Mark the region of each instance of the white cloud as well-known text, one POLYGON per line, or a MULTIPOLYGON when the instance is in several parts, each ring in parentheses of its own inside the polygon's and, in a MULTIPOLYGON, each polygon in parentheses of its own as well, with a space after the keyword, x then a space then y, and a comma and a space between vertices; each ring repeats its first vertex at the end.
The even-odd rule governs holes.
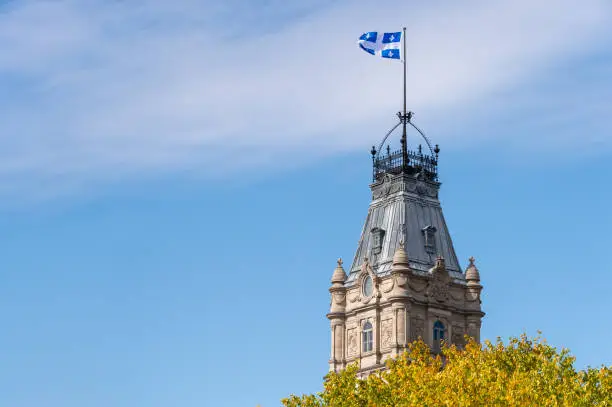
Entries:
MULTIPOLYGON (((204 5, 196 1, 171 2, 71 1, 15 1, 0 14, 0 84, 6 90, 0 100, 0 178, 18 185, 32 181, 79 182, 188 167, 220 171, 242 165, 262 165, 263 158, 280 151, 300 151, 306 160, 325 151, 353 150, 376 141, 392 123, 394 113, 401 105, 401 64, 373 58, 357 49, 353 42, 362 31, 408 26, 409 105, 438 135, 459 112, 477 117, 495 93, 513 88, 546 74, 555 63, 596 50, 604 43, 612 18, 612 6, 607 0, 507 1, 438 2, 424 7, 421 2, 403 2, 394 6, 393 13, 364 1, 328 4, 320 1, 289 6, 273 1, 258 9, 246 1, 204 5)), ((593 101, 609 106, 610 100, 593 101)), ((509 108, 498 101, 498 108, 509 108)), ((511 101, 520 103, 520 95, 511 101)))

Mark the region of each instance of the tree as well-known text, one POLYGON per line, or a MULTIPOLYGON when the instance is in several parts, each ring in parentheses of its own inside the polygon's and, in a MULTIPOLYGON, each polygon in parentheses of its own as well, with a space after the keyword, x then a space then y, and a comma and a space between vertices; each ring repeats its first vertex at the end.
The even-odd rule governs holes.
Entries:
POLYGON ((387 362, 387 370, 372 374, 365 379, 357 379, 358 366, 352 365, 340 373, 330 373, 326 376, 323 391, 314 395, 291 396, 281 401, 285 407, 344 407, 467 406, 612 406, 612 367, 588 368, 578 372, 574 367, 574 359, 565 348, 559 352, 539 337, 531 339, 523 335, 519 338, 511 338, 506 345, 499 337, 495 343, 486 340, 483 346, 469 339, 464 349, 445 346, 441 355, 434 356, 427 345, 421 341, 413 342, 402 355, 387 362))

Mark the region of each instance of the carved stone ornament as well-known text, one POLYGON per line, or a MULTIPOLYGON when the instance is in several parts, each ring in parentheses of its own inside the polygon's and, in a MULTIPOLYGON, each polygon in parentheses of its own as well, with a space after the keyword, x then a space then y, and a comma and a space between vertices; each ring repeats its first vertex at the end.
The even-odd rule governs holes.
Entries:
POLYGON ((432 284, 430 292, 430 296, 434 298, 439 302, 446 302, 449 297, 449 291, 448 286, 445 282, 438 279, 432 284))
POLYGON ((439 302, 444 302, 448 301, 449 297, 450 282, 450 278, 447 271, 446 271, 443 259, 439 258, 436 260, 436 264, 430 271, 432 274, 432 279, 429 284, 427 295, 432 298, 439 302))
POLYGON ((464 344, 464 330, 463 326, 459 325, 453 325, 452 328, 452 333, 451 340, 452 344, 454 344, 458 346, 463 346, 464 344))
POLYGON ((416 184, 416 190, 419 194, 424 195, 429 195, 429 189, 425 183, 420 182, 416 184))
POLYGON ((394 181, 392 176, 389 174, 385 174, 381 184, 376 187, 373 191, 373 198, 376 199, 383 198, 395 193, 402 191, 404 188, 402 187, 403 183, 402 182, 394 181))
POLYGON ((409 288, 414 291, 418 293, 422 292, 427 288, 428 284, 427 282, 423 282, 416 280, 411 280, 409 283, 409 288))
POLYGON ((366 257, 362 266, 361 271, 358 278, 359 284, 359 293, 358 295, 361 301, 362 302, 367 304, 372 300, 377 298, 381 296, 380 291, 379 283, 378 279, 371 266, 368 258, 366 257), (364 295, 362 286, 367 276, 369 276, 371 279, 373 287, 371 295, 367 296, 364 295))
POLYGON ((333 296, 333 300, 336 304, 340 304, 344 303, 346 296, 346 294, 341 292, 335 292, 331 295, 333 296))
POLYGON ((376 187, 373 191, 373 197, 374 199, 378 199, 389 195, 391 186, 391 181, 390 176, 389 174, 385 174, 384 178, 382 179, 382 183, 376 187))
POLYGON ((389 174, 386 173, 380 184, 375 187, 372 192, 373 195, 373 199, 380 199, 401 191, 416 193, 423 196, 434 198, 438 198, 438 188, 435 186, 423 181, 420 179, 407 180, 395 179, 389 174))
POLYGON ((406 275, 398 274, 394 276, 394 283, 399 287, 403 288, 407 288, 408 286, 409 280, 407 276, 406 275))
MULTIPOLYGON (((394 268, 392 272, 391 285, 390 289, 387 291, 382 291, 386 293, 391 291, 390 297, 407 297, 411 296, 409 287, 410 285, 410 281, 409 277, 410 271, 409 267, 398 269, 394 268)), ((404 243, 400 243, 401 246, 404 243)))
POLYGON ((390 347, 392 343, 393 335, 393 324, 391 319, 386 319, 388 320, 383 320, 381 323, 381 339, 382 347, 390 347))
POLYGON ((348 353, 349 355, 353 355, 357 353, 357 336, 355 330, 356 329, 350 329, 348 335, 348 353))
POLYGON ((413 191, 417 192, 418 194, 434 198, 438 198, 438 190, 436 187, 432 186, 425 182, 419 181, 418 180, 416 184, 417 185, 413 184, 413 191))
POLYGON ((455 290, 451 288, 449 292, 450 294, 450 298, 455 301, 458 302, 462 302, 465 296, 465 295, 463 290, 458 292, 455 288, 455 290))
POLYGON ((386 197, 390 195, 399 191, 400 189, 398 185, 393 185, 389 183, 385 183, 374 191, 373 194, 374 199, 377 199, 386 197))
POLYGON ((419 316, 416 316, 411 318, 411 341, 415 341, 419 339, 420 338, 424 338, 424 319, 419 316))
POLYGON ((382 283, 380 287, 381 291, 386 294, 392 291, 395 285, 395 280, 393 279, 389 280, 386 280, 388 281, 382 283))

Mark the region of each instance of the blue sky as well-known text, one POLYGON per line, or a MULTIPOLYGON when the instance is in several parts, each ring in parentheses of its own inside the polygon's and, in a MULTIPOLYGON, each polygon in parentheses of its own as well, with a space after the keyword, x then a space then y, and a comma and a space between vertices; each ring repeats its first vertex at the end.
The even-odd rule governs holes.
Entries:
POLYGON ((408 27, 408 103, 420 127, 440 146, 441 202, 460 262, 476 256, 483 283, 483 337, 491 339, 540 330, 553 345, 571 348, 578 366, 612 364, 612 349, 604 343, 612 333, 607 314, 612 307, 610 284, 612 137, 612 5, 606 0, 463 2, 394 2, 390 8, 374 8, 366 1, 232 1, 218 2, 145 0, 136 2, 86 0, 0 1, 0 244, 3 261, 0 276, 0 403, 7 407, 210 406, 278 405, 281 396, 320 390, 329 355, 328 288, 336 258, 353 256, 369 203, 370 145, 379 143, 401 105, 401 65, 369 56, 354 44, 361 32, 408 27))

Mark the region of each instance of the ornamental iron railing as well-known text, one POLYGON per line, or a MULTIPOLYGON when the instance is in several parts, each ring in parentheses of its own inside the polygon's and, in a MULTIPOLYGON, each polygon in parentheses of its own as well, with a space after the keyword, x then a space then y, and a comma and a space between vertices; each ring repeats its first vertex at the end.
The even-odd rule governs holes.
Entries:
POLYGON ((385 173, 395 175, 403 173, 410 175, 416 175, 421 176, 425 179, 434 181, 438 181, 437 158, 423 153, 420 145, 418 152, 406 150, 404 154, 403 150, 390 151, 389 146, 385 155, 377 154, 373 154, 373 182, 381 180, 385 173))

